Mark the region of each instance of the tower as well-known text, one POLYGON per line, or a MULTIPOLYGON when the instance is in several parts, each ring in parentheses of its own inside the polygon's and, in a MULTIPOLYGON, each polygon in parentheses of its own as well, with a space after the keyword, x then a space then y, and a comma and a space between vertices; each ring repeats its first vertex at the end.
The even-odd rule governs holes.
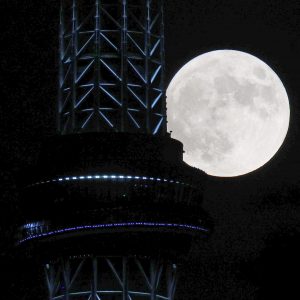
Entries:
POLYGON ((58 117, 59 131, 64 134, 69 133, 94 131, 103 132, 111 131, 120 132, 132 132, 164 135, 166 131, 166 115, 164 83, 164 35, 163 8, 161 0, 151 1, 111 1, 107 0, 91 1, 66 1, 62 1, 60 24, 60 52, 58 117))
POLYGON ((212 228, 208 217, 201 207, 202 191, 206 175, 201 171, 183 163, 183 145, 170 137, 166 129, 166 104, 164 82, 164 47, 163 0, 62 0, 60 14, 60 49, 59 66, 58 135, 49 139, 43 144, 37 164, 28 171, 23 181, 22 200, 24 219, 19 231, 18 243, 20 250, 40 260, 45 269, 47 287, 50 300, 59 299, 89 300, 110 299, 115 300, 154 299, 173 300, 176 284, 176 264, 188 251, 193 237, 206 237, 212 228))

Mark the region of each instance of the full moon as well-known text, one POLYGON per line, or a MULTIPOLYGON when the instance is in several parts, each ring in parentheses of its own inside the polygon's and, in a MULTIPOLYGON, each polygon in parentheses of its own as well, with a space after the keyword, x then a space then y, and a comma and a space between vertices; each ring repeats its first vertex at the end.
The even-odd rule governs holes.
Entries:
POLYGON ((201 169, 211 176, 230 177, 246 174, 259 168, 268 162, 277 153, 285 138, 289 127, 290 111, 288 96, 283 84, 274 71, 265 63, 256 57, 244 52, 232 50, 218 50, 203 54, 191 60, 179 70, 172 80, 167 90, 168 118, 168 130, 172 131, 172 137, 184 143, 184 161, 193 166, 201 169))

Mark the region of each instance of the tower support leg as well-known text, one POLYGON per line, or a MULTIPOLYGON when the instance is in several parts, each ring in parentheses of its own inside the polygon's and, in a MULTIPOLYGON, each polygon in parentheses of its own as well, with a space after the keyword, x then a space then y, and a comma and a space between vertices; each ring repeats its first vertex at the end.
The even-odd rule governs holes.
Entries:
POLYGON ((46 281, 48 290, 49 300, 56 300, 60 299, 67 300, 132 300, 142 298, 146 300, 174 300, 176 281, 176 265, 153 258, 119 257, 104 257, 90 256, 88 257, 78 257, 66 258, 50 263, 45 266, 46 281))

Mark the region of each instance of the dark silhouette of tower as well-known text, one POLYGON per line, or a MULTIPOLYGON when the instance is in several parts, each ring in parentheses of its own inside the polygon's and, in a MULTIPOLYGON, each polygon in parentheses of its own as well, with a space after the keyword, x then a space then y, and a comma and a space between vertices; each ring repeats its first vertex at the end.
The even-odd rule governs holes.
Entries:
POLYGON ((38 258, 45 267, 46 279, 50 299, 85 299, 90 300, 117 299, 130 300, 143 298, 169 300, 173 299, 176 285, 176 264, 188 251, 193 237, 207 237, 211 227, 209 219, 201 207, 202 191, 206 176, 202 171, 191 167, 183 162, 183 147, 181 143, 171 138, 166 129, 166 105, 164 81, 164 29, 162 0, 63 0, 61 4, 58 119, 59 134, 44 143, 36 166, 27 173, 22 194, 24 221, 20 229, 18 243, 21 250, 38 258))

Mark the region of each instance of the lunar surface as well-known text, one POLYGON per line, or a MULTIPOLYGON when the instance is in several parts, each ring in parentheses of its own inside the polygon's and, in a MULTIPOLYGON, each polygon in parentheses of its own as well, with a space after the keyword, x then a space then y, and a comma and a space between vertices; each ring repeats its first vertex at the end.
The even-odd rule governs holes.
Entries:
POLYGON ((193 166, 201 169, 210 175, 224 177, 231 177, 246 174, 259 168, 269 161, 275 154, 283 143, 288 130, 290 114, 288 95, 281 81, 274 71, 266 64, 256 57, 243 52, 231 50, 216 50, 196 57, 181 68, 172 80, 167 90, 168 124, 168 130, 172 131, 172 137, 184 143, 184 161, 193 166))

